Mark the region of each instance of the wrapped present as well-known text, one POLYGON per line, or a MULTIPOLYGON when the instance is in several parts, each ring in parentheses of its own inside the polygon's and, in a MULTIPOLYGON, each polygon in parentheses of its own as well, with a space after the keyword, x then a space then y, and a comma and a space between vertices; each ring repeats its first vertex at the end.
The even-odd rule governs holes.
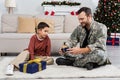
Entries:
POLYGON ((120 44, 119 38, 113 38, 109 37, 108 36, 106 45, 119 46, 120 44))
POLYGON ((31 60, 27 62, 24 62, 19 64, 19 70, 22 72, 27 73, 31 73, 31 74, 42 70, 46 69, 46 61, 42 61, 39 59, 33 59, 35 60, 31 60))

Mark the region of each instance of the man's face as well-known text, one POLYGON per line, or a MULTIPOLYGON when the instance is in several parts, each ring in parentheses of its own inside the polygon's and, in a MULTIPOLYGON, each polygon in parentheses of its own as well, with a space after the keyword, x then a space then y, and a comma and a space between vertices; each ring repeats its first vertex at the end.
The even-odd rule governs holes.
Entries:
POLYGON ((87 26, 89 23, 90 16, 87 16, 85 12, 81 12, 78 16, 78 19, 80 23, 82 26, 83 27, 87 26))
POLYGON ((49 29, 50 28, 46 27, 42 29, 38 29, 37 32, 39 37, 44 39, 48 34, 49 29))

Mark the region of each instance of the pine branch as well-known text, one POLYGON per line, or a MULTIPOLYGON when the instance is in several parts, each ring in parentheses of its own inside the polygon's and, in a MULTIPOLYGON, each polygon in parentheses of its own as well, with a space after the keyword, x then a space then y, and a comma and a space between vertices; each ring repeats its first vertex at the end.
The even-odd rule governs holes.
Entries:
POLYGON ((49 2, 45 1, 40 5, 44 6, 42 5, 53 5, 53 6, 57 5, 61 6, 62 5, 73 6, 77 6, 81 5, 81 3, 75 2, 61 1, 63 2, 59 1, 53 1, 49 2))

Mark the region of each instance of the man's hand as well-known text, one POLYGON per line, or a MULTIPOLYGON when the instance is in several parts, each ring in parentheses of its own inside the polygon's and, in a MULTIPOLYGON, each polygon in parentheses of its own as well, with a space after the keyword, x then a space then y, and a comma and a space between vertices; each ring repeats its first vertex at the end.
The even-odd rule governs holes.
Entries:
POLYGON ((81 48, 77 47, 73 47, 75 48, 71 48, 67 49, 69 53, 74 54, 78 54, 82 53, 81 50, 81 48))
POLYGON ((66 54, 61 50, 61 49, 60 47, 59 52, 59 54, 62 55, 66 54))
POLYGON ((67 52, 68 46, 65 45, 65 42, 59 50, 59 54, 62 55, 66 54, 64 53, 67 52))
POLYGON ((69 51, 66 51, 72 54, 80 54, 89 53, 91 51, 88 47, 84 48, 75 47, 73 48, 66 49, 69 51))

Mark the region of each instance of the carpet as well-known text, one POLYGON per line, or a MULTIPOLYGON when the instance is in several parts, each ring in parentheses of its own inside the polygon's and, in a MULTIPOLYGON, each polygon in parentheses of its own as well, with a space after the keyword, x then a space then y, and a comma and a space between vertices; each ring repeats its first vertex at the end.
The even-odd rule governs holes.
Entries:
POLYGON ((37 79, 61 79, 65 78, 63 79, 68 78, 119 78, 120 76, 120 69, 112 65, 110 65, 102 66, 102 67, 91 70, 87 70, 83 68, 79 68, 70 66, 61 66, 55 65, 57 64, 47 66, 47 69, 36 73, 32 74, 23 73, 18 71, 14 71, 14 75, 12 76, 6 76, 5 73, 6 68, 10 61, 11 61, 15 58, 13 57, 0 57, 0 78, 22 78, 37 79))

